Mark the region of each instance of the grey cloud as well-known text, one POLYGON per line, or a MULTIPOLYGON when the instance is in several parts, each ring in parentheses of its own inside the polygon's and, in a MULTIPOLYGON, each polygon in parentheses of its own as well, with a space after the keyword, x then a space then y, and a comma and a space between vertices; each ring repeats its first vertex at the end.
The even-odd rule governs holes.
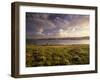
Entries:
POLYGON ((85 27, 89 26, 89 17, 88 15, 84 16, 80 15, 75 15, 69 14, 68 16, 68 14, 61 16, 62 15, 58 15, 60 16, 52 14, 40 13, 27 13, 26 16, 26 32, 27 36, 34 37, 32 36, 37 37, 43 38, 41 37, 47 37, 49 34, 49 37, 57 37, 58 35, 58 31, 59 29, 68 30, 67 32, 69 32, 69 33, 74 30, 78 31, 80 29, 84 29, 81 27, 85 27), (50 19, 50 16, 53 15, 52 19, 50 19))

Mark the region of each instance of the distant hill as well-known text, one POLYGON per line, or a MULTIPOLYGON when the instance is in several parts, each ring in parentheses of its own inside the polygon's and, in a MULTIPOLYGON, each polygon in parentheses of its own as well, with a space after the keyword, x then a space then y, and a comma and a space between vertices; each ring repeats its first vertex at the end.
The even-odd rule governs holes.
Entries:
POLYGON ((58 38, 46 38, 36 39, 32 39, 35 40, 78 40, 89 39, 89 36, 86 36, 82 37, 70 37, 58 38))

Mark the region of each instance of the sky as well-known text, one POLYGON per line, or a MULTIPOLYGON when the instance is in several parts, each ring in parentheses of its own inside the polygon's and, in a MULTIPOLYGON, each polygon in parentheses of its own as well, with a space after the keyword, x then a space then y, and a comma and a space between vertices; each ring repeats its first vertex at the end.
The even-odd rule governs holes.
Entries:
POLYGON ((48 13, 40 13, 26 12, 26 38, 30 39, 34 39, 49 38, 59 38, 74 37, 80 37, 89 36, 89 15, 85 15, 73 14, 60 14, 56 13, 58 14, 48 13))

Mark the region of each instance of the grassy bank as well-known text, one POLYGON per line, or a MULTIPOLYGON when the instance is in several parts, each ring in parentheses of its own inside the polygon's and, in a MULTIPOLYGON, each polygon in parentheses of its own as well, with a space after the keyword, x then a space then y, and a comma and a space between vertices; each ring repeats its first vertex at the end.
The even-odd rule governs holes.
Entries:
POLYGON ((67 65, 82 64, 89 64, 89 45, 85 44, 77 45, 54 45, 56 46, 52 45, 53 46, 47 45, 48 46, 44 45, 46 46, 29 45, 27 43, 26 48, 26 65, 27 67, 42 66, 50 66, 63 65, 67 65))

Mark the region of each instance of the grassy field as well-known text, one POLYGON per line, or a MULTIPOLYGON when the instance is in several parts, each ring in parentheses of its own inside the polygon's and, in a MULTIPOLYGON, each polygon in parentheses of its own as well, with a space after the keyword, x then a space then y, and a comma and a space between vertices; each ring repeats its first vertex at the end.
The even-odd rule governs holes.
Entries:
POLYGON ((82 64, 89 64, 89 46, 88 44, 74 45, 54 45, 56 46, 52 45, 53 46, 47 45, 48 46, 44 45, 45 46, 31 45, 27 44, 26 47, 26 67, 30 67, 43 66, 50 66, 63 65, 67 65, 82 64))

